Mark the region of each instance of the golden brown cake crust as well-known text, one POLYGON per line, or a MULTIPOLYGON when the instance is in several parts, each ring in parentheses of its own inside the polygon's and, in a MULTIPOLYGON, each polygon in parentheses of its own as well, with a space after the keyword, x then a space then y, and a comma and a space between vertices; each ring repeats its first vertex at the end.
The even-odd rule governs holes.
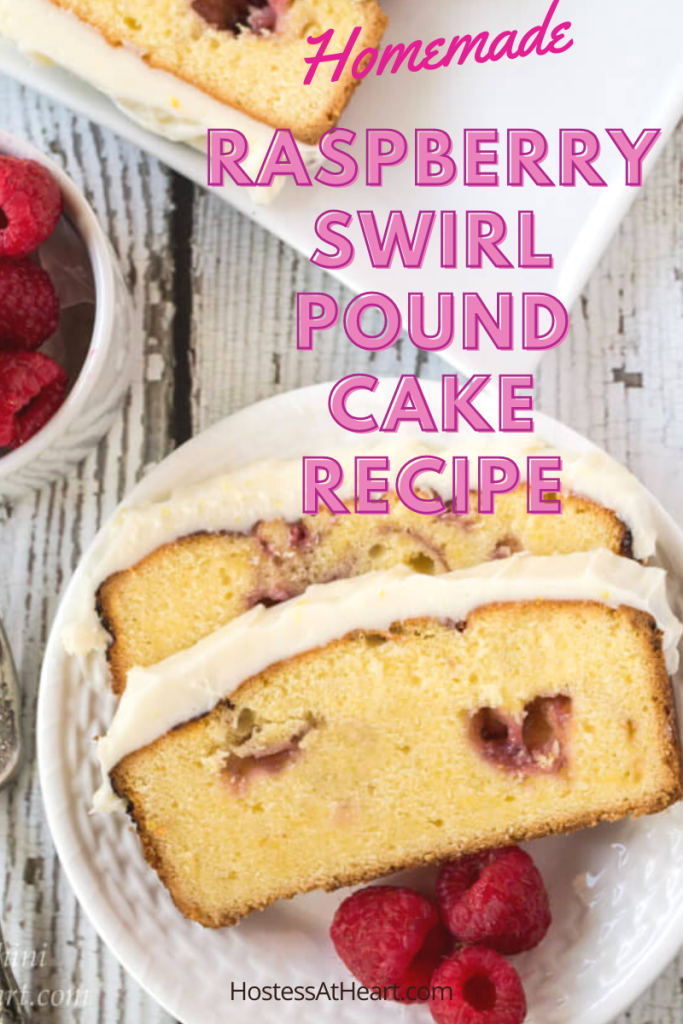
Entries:
MULTIPOLYGON (((636 637, 637 647, 645 660, 649 682, 648 698, 653 708, 658 738, 659 783, 639 800, 628 794, 613 798, 598 809, 565 813, 560 810, 546 820, 531 827, 518 823, 502 830, 490 829, 486 836, 472 837, 464 841, 446 837, 434 841, 419 856, 399 857, 389 851, 371 866, 331 872, 325 877, 297 887, 284 887, 263 899, 245 900, 216 915, 185 896, 173 866, 165 855, 154 828, 147 818, 145 796, 138 785, 145 776, 144 763, 174 742, 174 733, 181 732, 188 738, 199 737, 209 722, 221 716, 241 698, 249 699, 250 691, 263 685, 263 674, 245 682, 231 697, 208 714, 179 727, 146 748, 128 756, 110 773, 115 792, 126 802, 128 811, 138 830, 145 858, 166 886, 178 908, 187 917, 211 928, 231 925, 252 911, 264 909, 273 902, 319 888, 330 890, 376 879, 398 871, 410 869, 489 848, 570 832, 608 822, 660 812, 683 797, 681 754, 673 693, 663 658, 660 634, 652 617, 634 609, 622 607, 608 613, 620 619, 622 626, 636 637)), ((467 628, 475 627, 492 616, 513 626, 526 611, 555 615, 568 608, 580 609, 589 617, 605 615, 606 606, 592 602, 546 601, 488 605, 476 610, 468 617, 467 628)), ((405 631, 429 629, 434 620, 416 620, 402 624, 405 631)), ((290 667, 316 657, 315 650, 281 664, 290 667)), ((320 650, 334 651, 349 641, 347 636, 320 650)), ((271 666, 265 675, 269 676, 281 666, 271 666)))
POLYGON ((259 36, 247 32, 236 35, 210 27, 193 9, 189 0, 122 0, 107 6, 96 0, 50 0, 54 5, 74 14, 99 32, 111 46, 128 45, 138 50, 147 65, 171 74, 241 112, 275 128, 289 128, 301 143, 316 144, 324 133, 335 126, 359 83, 350 73, 354 58, 366 47, 379 47, 388 20, 375 0, 294 0, 283 35, 259 36), (314 51, 304 40, 310 35, 319 35, 330 27, 340 28, 333 42, 343 35, 340 51, 356 25, 363 28, 355 49, 337 83, 331 83, 332 64, 321 65, 312 84, 303 85, 308 68, 303 59, 314 51))
MULTIPOLYGON (((635 818, 659 813, 683 798, 683 787, 680 779, 672 776, 671 787, 648 802, 632 805, 626 801, 605 810, 598 815, 592 814, 578 815, 559 820, 546 828, 509 830, 492 841, 471 842, 466 844, 447 843, 418 858, 385 862, 380 870, 360 871, 330 876, 322 886, 316 882, 308 887, 280 891, 267 900, 239 905, 232 914, 214 918, 206 915, 200 907, 184 899, 174 884, 174 877, 160 853, 153 834, 146 829, 144 813, 137 809, 134 796, 127 796, 125 784, 118 788, 117 780, 121 773, 116 770, 112 775, 114 790, 126 803, 128 813, 137 828, 145 860, 153 868, 168 891, 174 903, 183 916, 208 928, 231 927, 253 912, 265 910, 275 902, 320 889, 328 891, 374 881, 398 872, 427 867, 449 859, 536 839, 567 834, 631 817, 635 818)), ((675 759, 680 762, 680 754, 671 752, 672 766, 675 759)))
MULTIPOLYGON (((332 516, 304 517, 296 524, 260 523, 248 534, 194 534, 161 547, 133 567, 110 577, 100 588, 97 599, 100 618, 113 639, 108 652, 113 690, 122 693, 129 668, 154 664, 191 645, 259 602, 294 597, 310 585, 404 563, 417 570, 437 573, 469 567, 520 549, 536 555, 561 554, 604 547, 618 554, 632 556, 630 531, 613 512, 584 497, 565 495, 562 516, 529 515, 526 509, 526 490, 522 487, 512 494, 498 497, 494 515, 450 518, 420 516, 398 505, 395 494, 391 496, 392 509, 388 516, 332 516), (291 541, 301 527, 306 531, 303 544, 291 541)), ((471 507, 476 508, 476 496, 473 492, 471 507)))

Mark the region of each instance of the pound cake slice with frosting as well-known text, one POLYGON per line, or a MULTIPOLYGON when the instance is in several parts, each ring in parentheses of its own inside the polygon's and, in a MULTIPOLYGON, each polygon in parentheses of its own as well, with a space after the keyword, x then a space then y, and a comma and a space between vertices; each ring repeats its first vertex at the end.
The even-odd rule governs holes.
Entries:
POLYGON ((350 73, 356 56, 365 48, 378 46, 387 22, 376 0, 135 0, 0 0, 0 32, 24 49, 57 62, 109 94, 152 130, 177 138, 201 138, 209 128, 239 128, 265 153, 257 125, 290 129, 301 143, 313 144, 337 122, 358 82, 350 73), (303 83, 309 68, 304 59, 315 51, 306 38, 335 29, 331 52, 342 51, 356 26, 361 29, 351 57, 337 81, 332 81, 335 64, 322 64, 309 86, 303 83), (229 118, 230 109, 247 116, 244 121, 229 118))
MULTIPOLYGON (((536 555, 562 554, 606 548, 624 556, 648 557, 654 549, 648 499, 634 477, 608 457, 598 453, 576 459, 565 452, 562 515, 528 514, 526 487, 496 498, 494 515, 478 514, 476 492, 471 495, 469 515, 452 514, 445 489, 449 483, 433 473, 422 477, 424 489, 443 490, 446 512, 430 517, 411 511, 390 492, 388 515, 357 515, 351 498, 343 494, 349 515, 333 515, 324 507, 318 516, 301 516, 301 461, 260 464, 208 481, 156 505, 126 510, 108 541, 108 551, 94 586, 108 650, 113 689, 120 694, 131 667, 152 665, 189 646, 258 603, 274 604, 303 592, 307 586, 404 564, 424 574, 442 574, 523 551, 536 555)), ((401 465, 417 446, 392 457, 392 465, 401 465)), ((353 485, 353 462, 344 476, 353 485)))
MULTIPOLYGON (((98 748, 103 769, 137 826, 144 853, 184 915, 212 928, 226 925, 279 899, 321 887, 330 889, 461 854, 661 810, 681 797, 681 769, 670 674, 675 669, 681 628, 666 604, 665 573, 604 551, 547 558, 521 556, 438 577, 418 576, 403 567, 312 588, 305 595, 273 608, 256 608, 191 648, 154 667, 133 670, 110 729, 98 748)), ((95 803, 104 810, 112 794, 105 784, 95 803)))

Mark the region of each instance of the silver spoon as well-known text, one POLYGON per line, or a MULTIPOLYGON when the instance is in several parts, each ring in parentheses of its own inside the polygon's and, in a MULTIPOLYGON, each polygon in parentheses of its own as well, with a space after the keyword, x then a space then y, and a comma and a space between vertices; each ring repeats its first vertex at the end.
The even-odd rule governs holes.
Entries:
MULTIPOLYGON (((19 769, 22 755, 21 714, 18 680, 10 647, 1 620, 0 623, 0 789, 15 777, 19 769)), ((21 1006, 19 990, 11 969, 9 952, 0 927, 0 1024, 25 1024, 27 1018, 21 1006)))
POLYGON ((0 623, 0 789, 13 779, 19 770, 22 755, 21 714, 18 680, 10 647, 1 620, 0 623))

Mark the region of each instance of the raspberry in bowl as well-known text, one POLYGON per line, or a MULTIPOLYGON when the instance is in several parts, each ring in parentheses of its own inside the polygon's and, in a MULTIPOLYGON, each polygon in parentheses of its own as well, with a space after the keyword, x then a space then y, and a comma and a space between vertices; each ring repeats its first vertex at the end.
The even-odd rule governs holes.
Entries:
POLYGON ((30 144, 0 131, 0 500, 14 501, 65 474, 69 467, 80 461, 108 430, 126 391, 130 333, 130 301, 109 243, 89 204, 67 175, 30 144))

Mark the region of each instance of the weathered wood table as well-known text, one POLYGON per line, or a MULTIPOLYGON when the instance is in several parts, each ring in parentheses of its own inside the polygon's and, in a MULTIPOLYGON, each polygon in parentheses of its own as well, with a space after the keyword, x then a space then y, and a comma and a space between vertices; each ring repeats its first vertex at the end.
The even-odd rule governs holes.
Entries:
MULTIPOLYGON (((98 527, 145 470, 193 434, 256 400, 309 383, 336 379, 363 366, 364 356, 337 333, 304 359, 293 348, 295 291, 324 289, 346 303, 344 289, 282 243, 209 194, 196 188, 130 145, 6 78, 0 78, 0 127, 27 137, 55 158, 86 192, 114 244, 136 304, 133 383, 123 411, 107 439, 67 480, 0 513, 0 609, 21 673, 28 754, 19 782, 0 798, 0 857, 2 861, 2 919, 18 980, 36 1004, 37 1021, 160 1024, 171 1019, 127 977, 84 917, 58 864, 44 817, 36 771, 33 732, 41 657, 60 592, 98 527)), ((681 124, 574 310, 571 337, 545 360, 537 380, 537 406, 583 432, 629 465, 679 519, 683 505, 683 128, 681 124)), ((619 1024, 668 1024, 683 1021, 683 960, 681 956, 619 1024)), ((406 343, 372 360, 375 374, 437 376, 445 371, 439 358, 420 355, 406 343)))

